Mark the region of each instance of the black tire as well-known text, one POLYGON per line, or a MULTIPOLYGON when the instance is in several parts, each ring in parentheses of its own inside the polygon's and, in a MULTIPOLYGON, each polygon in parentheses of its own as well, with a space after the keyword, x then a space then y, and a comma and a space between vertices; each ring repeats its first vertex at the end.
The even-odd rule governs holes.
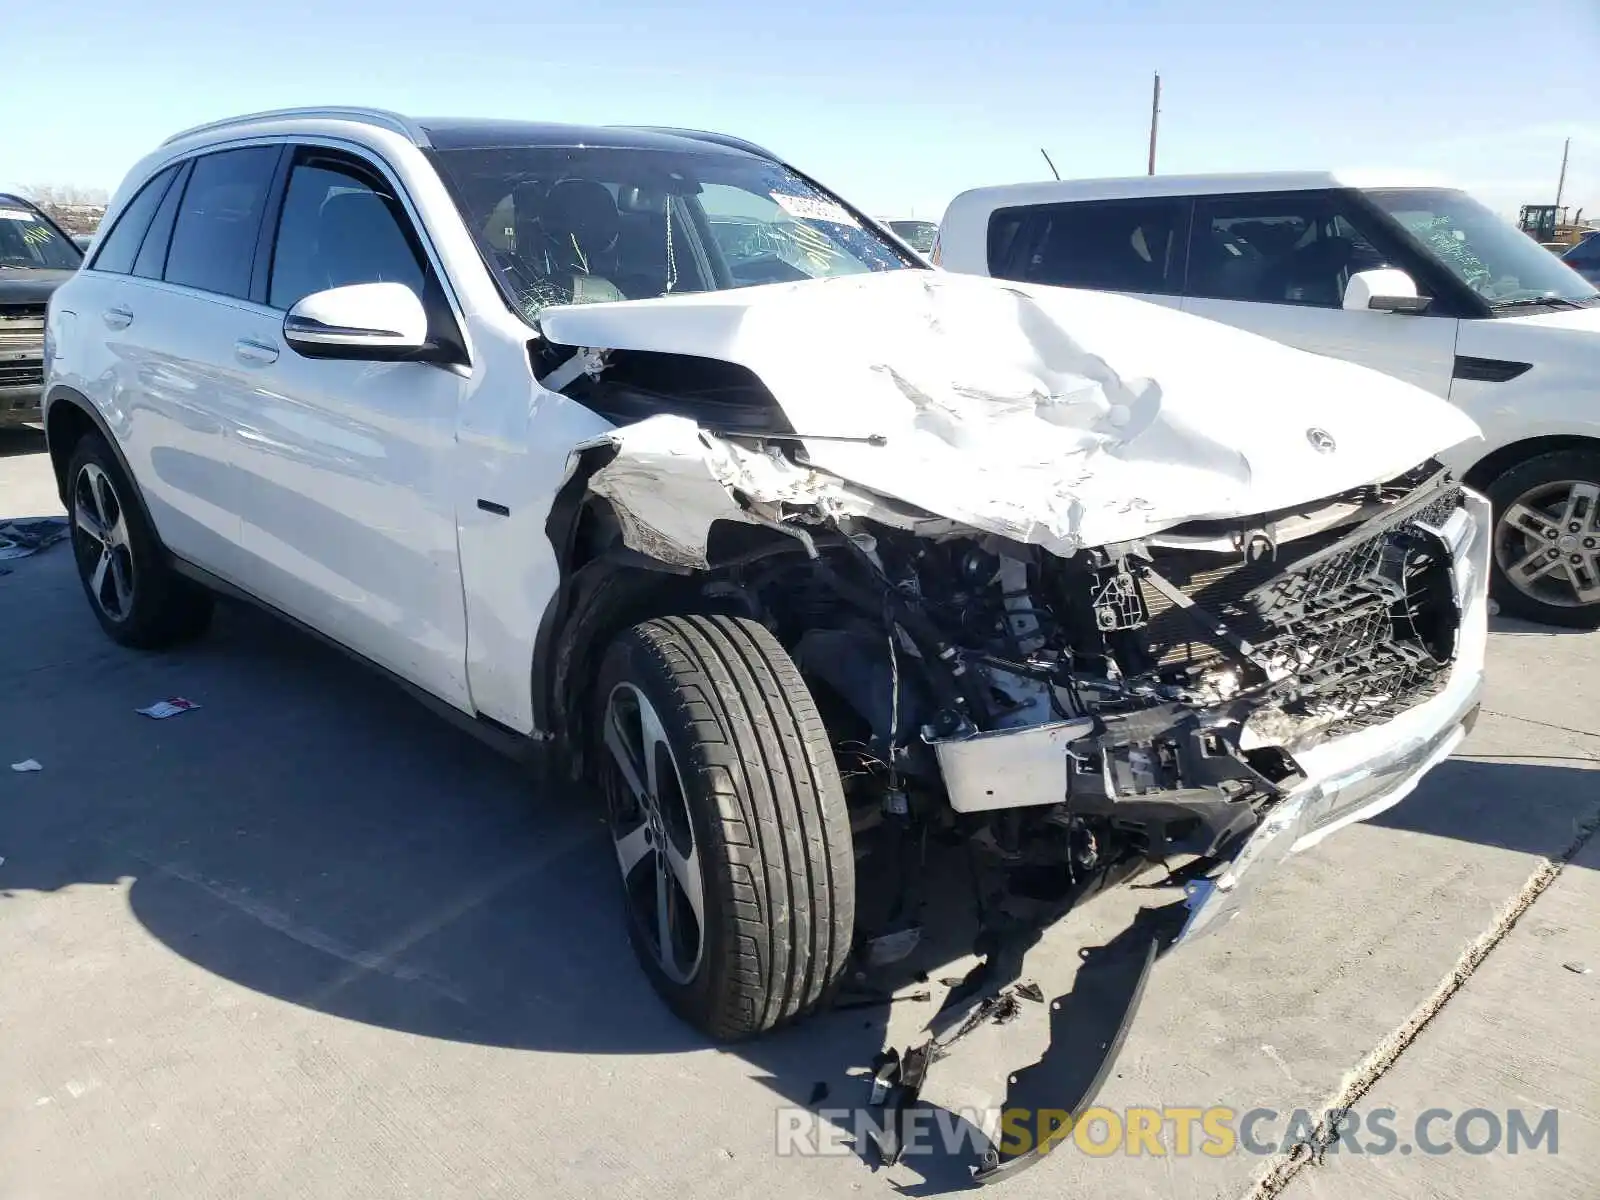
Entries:
POLYGON ((605 740, 614 705, 648 700, 678 774, 703 888, 703 940, 693 972, 680 979, 667 974, 627 877, 623 888, 631 942, 653 985, 679 1017, 717 1040, 728 1041, 763 1033, 807 1015, 827 1000, 845 967, 854 927, 855 885, 851 831, 842 785, 824 727, 808 690, 789 656, 766 627, 724 614, 653 618, 623 633, 610 646, 601 666, 595 696, 593 760, 606 792, 613 837, 621 837, 618 805, 628 797, 624 773, 605 740))
POLYGON ((108 636, 120 644, 139 649, 160 649, 201 635, 210 623, 214 599, 208 591, 177 574, 169 565, 165 551, 134 490, 106 441, 93 431, 78 441, 68 467, 67 495, 73 552, 91 610, 108 636), (108 555, 107 544, 90 533, 82 517, 86 512, 96 526, 101 512, 111 519, 113 547, 108 555), (97 593, 95 578, 102 559, 108 564, 97 593), (126 600, 119 585, 126 581, 126 600))
MULTIPOLYGON (((1502 613, 1549 625, 1585 629, 1600 628, 1600 600, 1579 604, 1577 590, 1566 576, 1562 577, 1567 604, 1557 602, 1563 591, 1552 582, 1544 590, 1552 599, 1531 595, 1510 578, 1507 568, 1515 563, 1519 551, 1534 549, 1534 536, 1509 527, 1504 518, 1512 505, 1545 491, 1559 491, 1559 485, 1572 481, 1600 487, 1600 450, 1572 449, 1536 456, 1513 467, 1494 480, 1485 491, 1493 506, 1496 522, 1493 545, 1494 559, 1490 590, 1502 613)), ((1578 517, 1580 528, 1574 535, 1568 526, 1555 521, 1554 535, 1573 538, 1576 544, 1555 553, 1578 556, 1581 562, 1572 565, 1587 579, 1592 570, 1600 544, 1600 515, 1592 501, 1578 517)))

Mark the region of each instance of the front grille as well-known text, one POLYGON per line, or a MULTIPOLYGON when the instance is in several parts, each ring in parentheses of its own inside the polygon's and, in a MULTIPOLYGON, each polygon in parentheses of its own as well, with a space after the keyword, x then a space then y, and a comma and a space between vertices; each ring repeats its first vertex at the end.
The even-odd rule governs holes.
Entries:
POLYGON ((0 387, 33 386, 42 386, 44 377, 42 360, 0 363, 0 387))
POLYGON ((0 342, 11 340, 34 339, 42 336, 46 318, 46 307, 43 303, 31 304, 0 304, 0 342))
MULTIPOLYGON (((0 305, 0 388, 42 387, 44 378, 42 355, 46 305, 42 303, 0 305)), ((13 407, 31 402, 23 401, 13 407)))
POLYGON ((1422 526, 1441 527, 1463 500, 1460 488, 1448 484, 1423 505, 1400 505, 1357 528, 1328 531, 1287 545, 1277 561, 1221 562, 1218 552, 1155 551, 1150 567, 1176 585, 1205 615, 1176 606, 1145 580, 1142 587, 1151 618, 1144 633, 1153 656, 1164 667, 1206 667, 1227 659, 1240 662, 1247 687, 1262 705, 1275 708, 1292 721, 1345 730, 1384 721, 1441 688, 1454 651, 1457 621, 1447 548, 1422 526), (1248 654, 1214 631, 1217 620, 1248 647, 1248 654))

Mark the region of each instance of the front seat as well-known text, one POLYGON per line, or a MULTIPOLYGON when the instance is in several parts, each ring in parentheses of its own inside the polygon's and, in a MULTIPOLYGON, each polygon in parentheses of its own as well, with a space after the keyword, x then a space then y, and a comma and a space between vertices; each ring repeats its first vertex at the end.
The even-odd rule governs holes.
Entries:
POLYGON ((540 207, 539 221, 545 263, 549 278, 570 295, 572 304, 626 299, 611 278, 616 268, 616 251, 621 229, 621 219, 615 199, 605 185, 586 179, 563 179, 551 186, 540 207))

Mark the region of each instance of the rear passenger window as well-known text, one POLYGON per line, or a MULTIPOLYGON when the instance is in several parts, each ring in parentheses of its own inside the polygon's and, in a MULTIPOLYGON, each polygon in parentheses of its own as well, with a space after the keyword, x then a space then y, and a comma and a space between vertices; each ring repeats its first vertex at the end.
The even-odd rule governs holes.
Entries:
POLYGON ((281 148, 275 146, 261 146, 216 153, 196 159, 178 210, 164 276, 166 281, 234 297, 247 298, 260 221, 281 148))
POLYGON ((108 233, 99 239, 91 269, 121 274, 130 273, 152 219, 179 168, 175 166, 165 169, 150 180, 125 207, 108 233))
POLYGON ((1090 201, 999 210, 990 219, 989 234, 990 275, 1028 282, 1102 290, 1175 295, 1182 293, 1189 201, 1183 198, 1156 198, 1145 200, 1090 201))
POLYGON ((1187 294, 1193 297, 1264 303, 1340 307, 1350 274, 1394 264, 1386 248, 1389 240, 1373 229, 1371 219, 1355 211, 1334 192, 1306 191, 1274 195, 1199 198, 1196 205, 1187 294))
POLYGON ((330 288, 370 282, 396 282, 406 285, 422 299, 424 288, 423 264, 402 223, 403 211, 396 200, 375 190, 363 173, 331 163, 298 163, 290 175, 275 242, 269 291, 269 305, 285 311, 307 295, 330 288))

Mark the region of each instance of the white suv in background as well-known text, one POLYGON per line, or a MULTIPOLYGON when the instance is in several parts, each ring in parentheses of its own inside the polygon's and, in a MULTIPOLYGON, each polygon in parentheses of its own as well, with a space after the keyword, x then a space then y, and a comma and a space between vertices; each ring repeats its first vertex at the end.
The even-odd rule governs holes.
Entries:
POLYGON ((1493 593, 1505 611, 1555 625, 1600 626, 1600 291, 1464 191, 1412 181, 1314 173, 1267 173, 1058 181, 980 188, 958 195, 942 219, 936 261, 949 270, 1029 282, 1125 293, 1252 331, 1305 350, 1350 360, 1414 383, 1464 408, 1484 434, 1441 457, 1496 505, 1493 593))

